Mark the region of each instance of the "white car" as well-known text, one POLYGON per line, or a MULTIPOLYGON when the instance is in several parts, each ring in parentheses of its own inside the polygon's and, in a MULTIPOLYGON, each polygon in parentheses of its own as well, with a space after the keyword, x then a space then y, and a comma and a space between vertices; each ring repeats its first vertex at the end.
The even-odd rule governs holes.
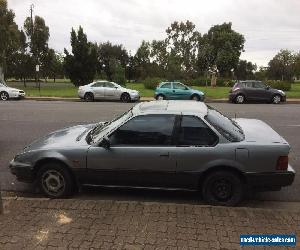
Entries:
POLYGON ((137 101, 140 99, 140 95, 138 91, 125 88, 113 82, 103 81, 98 81, 87 84, 89 85, 80 86, 78 90, 78 96, 82 99, 87 100, 85 101, 104 100, 120 100, 123 102, 137 101))
POLYGON ((9 87, 5 84, 4 83, 0 83, 0 100, 5 101, 9 99, 13 99, 18 98, 18 99, 26 97, 25 96, 25 92, 22 90, 14 88, 9 87))

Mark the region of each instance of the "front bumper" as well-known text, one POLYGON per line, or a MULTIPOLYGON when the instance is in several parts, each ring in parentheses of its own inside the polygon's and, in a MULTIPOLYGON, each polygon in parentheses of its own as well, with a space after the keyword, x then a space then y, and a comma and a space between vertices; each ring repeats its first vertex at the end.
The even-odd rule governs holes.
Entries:
POLYGON ((9 166, 11 173, 17 177, 18 181, 30 183, 32 183, 34 180, 35 175, 34 174, 33 167, 31 164, 18 162, 14 160, 12 160, 9 165, 9 166))
POLYGON ((131 99, 132 101, 136 101, 140 100, 140 95, 138 94, 130 94, 131 99))
POLYGON ((9 97, 12 98, 24 98, 26 94, 24 93, 26 92, 11 92, 10 94, 9 92, 9 97))
POLYGON ((265 190, 280 190, 281 187, 288 186, 292 184, 294 180, 296 172, 289 164, 287 171, 278 172, 258 173, 247 173, 245 174, 247 181, 247 182, 250 186, 265 190))

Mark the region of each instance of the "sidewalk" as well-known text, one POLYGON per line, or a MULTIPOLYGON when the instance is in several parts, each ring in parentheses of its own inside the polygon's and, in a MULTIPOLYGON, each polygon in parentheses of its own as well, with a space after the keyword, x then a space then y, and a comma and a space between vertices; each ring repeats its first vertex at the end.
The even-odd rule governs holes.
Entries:
POLYGON ((61 200, 14 198, 5 197, 4 202, 4 214, 0 216, 0 249, 116 249, 241 249, 239 242, 239 234, 261 234, 265 233, 272 234, 296 234, 299 248, 300 226, 300 211, 277 210, 250 208, 239 208, 217 207, 198 205, 188 205, 164 203, 156 203, 124 201, 88 200, 77 200, 73 199, 61 200))
MULTIPOLYGON (((25 100, 29 100, 44 101, 78 101, 76 102, 83 101, 79 99, 81 98, 75 98, 67 97, 69 98, 57 97, 26 97, 25 100)), ((205 101, 205 102, 210 103, 228 103, 228 99, 227 98, 223 98, 217 99, 206 98, 205 101)), ((289 104, 300 104, 300 99, 296 99, 296 98, 294 99, 287 99, 286 103, 289 104)), ((151 101, 155 99, 152 97, 141 97, 140 101, 151 101)))

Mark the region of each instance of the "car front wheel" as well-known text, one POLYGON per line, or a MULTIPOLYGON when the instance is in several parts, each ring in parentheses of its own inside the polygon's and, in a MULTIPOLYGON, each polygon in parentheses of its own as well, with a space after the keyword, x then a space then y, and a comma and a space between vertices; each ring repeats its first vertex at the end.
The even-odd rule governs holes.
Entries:
POLYGON ((191 100, 198 101, 200 101, 200 96, 196 95, 192 95, 191 98, 191 100))
POLYGON ((72 194, 74 187, 74 183, 72 178, 69 172, 66 168, 66 167, 61 164, 54 162, 50 163, 48 163, 42 166, 39 171, 37 175, 37 179, 41 190, 47 197, 52 198, 63 198, 67 197, 72 194))
POLYGON ((7 92, 4 91, 0 93, 0 99, 3 101, 5 101, 9 99, 9 96, 7 92))
POLYGON ((273 95, 272 102, 272 103, 277 104, 279 104, 281 101, 281 96, 279 95, 275 95, 274 97, 273 95))
POLYGON ((238 204, 242 199, 244 195, 244 184, 240 177, 236 174, 232 172, 228 171, 216 171, 209 174, 205 179, 202 188, 202 192, 204 200, 208 203, 213 205, 230 206, 234 206, 238 204))
POLYGON ((123 93, 121 96, 121 101, 125 103, 127 103, 131 101, 131 98, 129 94, 127 93, 123 93))

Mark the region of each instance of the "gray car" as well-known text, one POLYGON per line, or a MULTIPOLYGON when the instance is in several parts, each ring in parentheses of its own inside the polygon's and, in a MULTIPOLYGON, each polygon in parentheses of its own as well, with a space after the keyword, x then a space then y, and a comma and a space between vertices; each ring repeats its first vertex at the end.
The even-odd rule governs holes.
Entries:
POLYGON ((54 198, 67 197, 80 185, 174 189, 200 190, 205 200, 210 204, 225 205, 234 205, 240 202, 243 197, 247 187, 253 187, 264 190, 278 190, 284 186, 291 185, 295 176, 295 172, 288 162, 289 144, 267 124, 259 120, 251 119, 229 119, 216 110, 200 102, 186 101, 153 101, 138 104, 115 120, 95 124, 75 126, 56 131, 30 144, 11 161, 10 166, 11 172, 17 176, 18 180, 38 183, 42 191, 48 196, 54 198))
POLYGON ((260 81, 256 81, 249 80, 245 81, 240 81, 236 82, 234 86, 232 88, 229 93, 229 100, 234 103, 241 104, 247 101, 267 102, 271 103, 278 104, 281 102, 285 102, 286 100, 286 95, 284 91, 272 88, 266 84, 260 81))
POLYGON ((78 92, 78 96, 86 101, 103 100, 119 100, 123 102, 126 102, 137 101, 140 99, 140 95, 138 91, 126 88, 123 87, 114 82, 110 82, 103 80, 105 81, 98 81, 82 86, 79 87, 78 92))

